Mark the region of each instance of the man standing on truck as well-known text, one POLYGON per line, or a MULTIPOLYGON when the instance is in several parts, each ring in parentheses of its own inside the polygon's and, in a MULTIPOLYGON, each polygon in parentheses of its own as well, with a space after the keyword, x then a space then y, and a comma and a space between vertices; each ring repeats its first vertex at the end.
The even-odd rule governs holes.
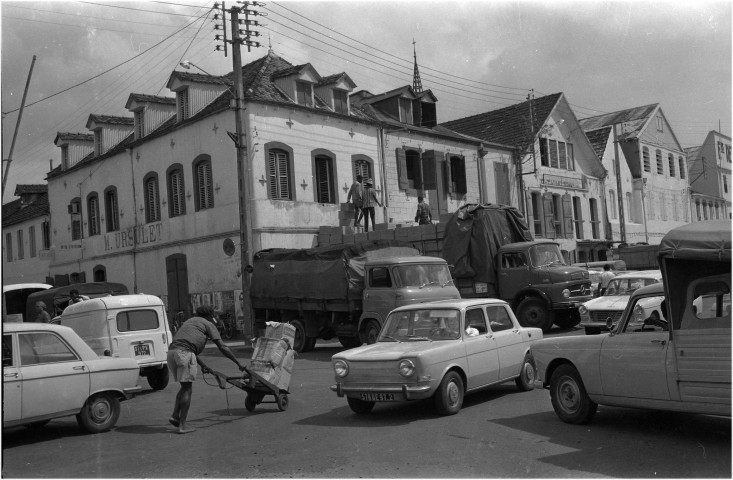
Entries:
POLYGON ((424 200, 424 196, 418 196, 418 204, 415 219, 415 221, 420 225, 432 224, 432 219, 429 205, 424 200))
POLYGON ((167 358, 168 367, 174 379, 180 383, 180 389, 176 396, 173 413, 169 419, 169 423, 178 428, 178 434, 193 432, 194 428, 186 428, 186 420, 191 401, 192 386, 197 374, 197 365, 196 356, 202 353, 209 338, 213 341, 221 353, 235 363, 241 372, 245 369, 232 352, 222 341, 219 333, 214 323, 214 309, 209 305, 200 305, 196 311, 197 316, 192 317, 182 324, 175 334, 168 351, 167 358))
POLYGON ((357 174, 356 179, 349 189, 347 196, 347 203, 351 202, 354 209, 354 226, 359 225, 361 215, 362 211, 361 211, 363 196, 362 176, 357 174))
POLYGON ((382 208, 382 205, 376 197, 376 193, 373 187, 373 183, 372 179, 368 179, 364 182, 365 186, 363 194, 362 212, 363 212, 365 227, 365 232, 368 231, 369 225, 369 219, 371 219, 372 227, 375 228, 375 217, 374 204, 378 205, 382 208))

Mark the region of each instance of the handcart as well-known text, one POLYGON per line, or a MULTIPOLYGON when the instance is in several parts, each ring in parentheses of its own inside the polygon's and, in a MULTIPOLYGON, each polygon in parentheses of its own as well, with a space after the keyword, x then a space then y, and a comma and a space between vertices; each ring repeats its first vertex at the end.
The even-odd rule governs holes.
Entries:
POLYGON ((268 381, 260 375, 246 367, 244 372, 238 376, 227 376, 222 373, 209 368, 199 357, 196 362, 202 367, 202 373, 210 373, 216 377, 219 388, 225 389, 227 384, 232 385, 246 392, 245 403, 245 408, 250 412, 254 411, 256 406, 261 403, 276 403, 279 410, 284 412, 288 407, 288 397, 289 391, 281 388, 268 381), (275 397, 275 402, 264 402, 263 398, 269 394, 275 397))

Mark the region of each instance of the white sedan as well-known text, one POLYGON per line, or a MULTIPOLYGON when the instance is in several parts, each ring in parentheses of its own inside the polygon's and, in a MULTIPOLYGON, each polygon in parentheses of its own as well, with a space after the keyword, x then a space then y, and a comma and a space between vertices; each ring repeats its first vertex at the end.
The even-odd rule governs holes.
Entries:
POLYGON ((115 425, 120 413, 120 400, 130 399, 134 393, 140 391, 139 380, 139 366, 135 360, 109 357, 100 357, 70 328, 51 324, 31 323, 5 323, 3 327, 2 356, 3 368, 3 428, 20 425, 41 426, 56 418, 75 415, 80 426, 90 433, 106 431, 115 425))
POLYGON ((388 317, 376 343, 340 352, 332 357, 336 383, 331 388, 340 397, 346 396, 350 408, 356 413, 369 413, 377 402, 394 402, 432 398, 439 413, 445 415, 455 414, 461 409, 464 395, 508 381, 515 381, 518 388, 523 391, 533 389, 535 379, 535 365, 529 350, 530 345, 543 337, 542 329, 521 327, 507 303, 497 299, 457 299, 404 306, 393 310, 388 317))

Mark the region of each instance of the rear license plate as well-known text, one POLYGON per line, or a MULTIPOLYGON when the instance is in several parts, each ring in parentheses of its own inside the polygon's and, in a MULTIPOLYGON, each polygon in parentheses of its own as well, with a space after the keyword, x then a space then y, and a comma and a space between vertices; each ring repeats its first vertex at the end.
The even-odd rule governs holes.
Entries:
POLYGON ((395 396, 391 393, 361 393, 361 400, 366 401, 395 401, 395 396))
POLYGON ((134 345, 134 351, 136 356, 150 355, 150 346, 146 344, 142 344, 138 345, 134 345))

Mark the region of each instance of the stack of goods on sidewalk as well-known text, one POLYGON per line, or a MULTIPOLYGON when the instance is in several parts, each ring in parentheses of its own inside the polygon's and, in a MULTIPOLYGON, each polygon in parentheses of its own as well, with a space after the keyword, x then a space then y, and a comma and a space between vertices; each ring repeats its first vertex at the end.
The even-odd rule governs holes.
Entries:
POLYGON ((265 336, 257 338, 249 369, 281 390, 288 390, 294 363, 294 351, 292 347, 295 335, 295 327, 287 323, 267 322, 265 336))

